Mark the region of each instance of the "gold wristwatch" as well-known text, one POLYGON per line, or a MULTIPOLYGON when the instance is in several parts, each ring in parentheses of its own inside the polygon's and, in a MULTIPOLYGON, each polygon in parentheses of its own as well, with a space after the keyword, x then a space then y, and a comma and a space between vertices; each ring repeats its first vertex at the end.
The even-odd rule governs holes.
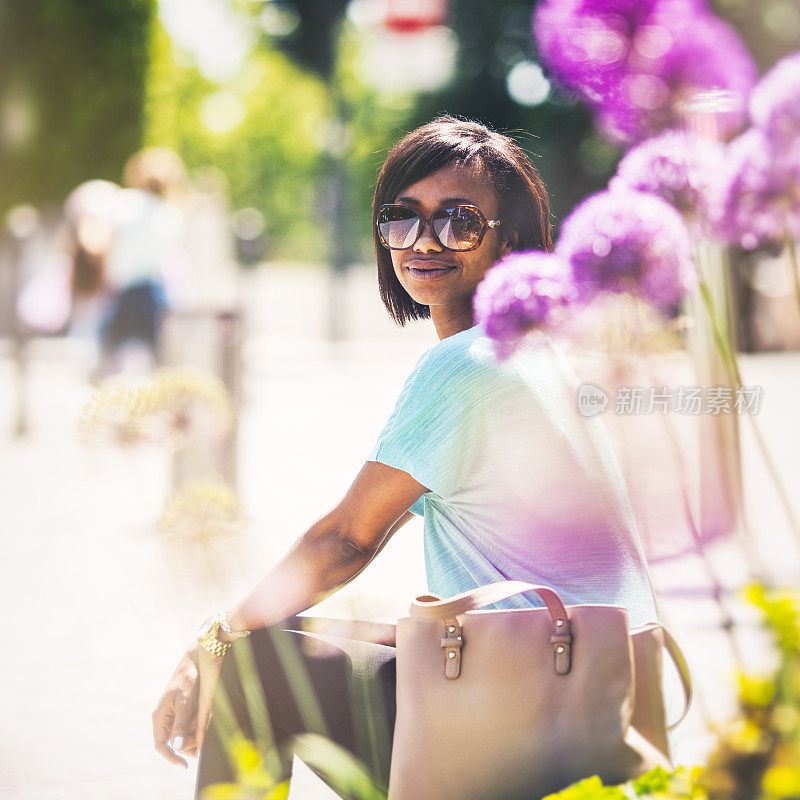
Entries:
POLYGON ((224 656, 234 640, 245 637, 252 632, 248 630, 242 631, 233 631, 227 620, 227 614, 224 612, 212 615, 203 622, 198 630, 197 637, 198 641, 203 648, 213 655, 220 657, 224 656), (228 639, 220 639, 219 634, 220 630, 228 639))

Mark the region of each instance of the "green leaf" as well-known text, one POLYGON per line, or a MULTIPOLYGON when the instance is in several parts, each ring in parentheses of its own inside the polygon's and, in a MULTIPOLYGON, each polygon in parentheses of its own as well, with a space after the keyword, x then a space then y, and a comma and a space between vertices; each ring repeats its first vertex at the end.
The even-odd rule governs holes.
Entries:
POLYGON ((543 800, 629 800, 626 794, 619 786, 604 786, 602 782, 598 776, 593 776, 572 785, 557 793, 546 796, 543 800))
POLYGON ((304 734, 295 738, 294 752, 310 767, 322 776, 327 783, 340 795, 361 800, 386 800, 386 795, 369 776, 363 765, 346 750, 328 739, 315 734, 304 734))
POLYGON ((638 795, 652 794, 658 792, 664 792, 670 787, 671 781, 671 773, 667 772, 664 768, 658 766, 633 781, 633 787, 638 795))

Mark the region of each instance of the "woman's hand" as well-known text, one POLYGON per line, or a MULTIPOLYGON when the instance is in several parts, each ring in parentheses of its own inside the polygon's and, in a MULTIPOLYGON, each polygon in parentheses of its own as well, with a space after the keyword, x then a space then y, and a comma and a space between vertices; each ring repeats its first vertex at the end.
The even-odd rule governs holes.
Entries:
POLYGON ((182 657, 152 715, 155 749, 170 762, 188 767, 188 761, 177 754, 196 756, 200 752, 213 705, 213 699, 223 660, 208 652, 198 644, 188 650, 182 657))

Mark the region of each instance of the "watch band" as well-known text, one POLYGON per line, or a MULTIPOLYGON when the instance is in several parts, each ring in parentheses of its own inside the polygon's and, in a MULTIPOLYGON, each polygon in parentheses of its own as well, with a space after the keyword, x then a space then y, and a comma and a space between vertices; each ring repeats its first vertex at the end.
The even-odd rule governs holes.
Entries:
POLYGON ((223 657, 230 647, 232 643, 228 642, 224 642, 216 638, 216 634, 219 628, 218 623, 216 628, 210 631, 205 635, 198 637, 198 642, 208 652, 218 657, 223 657))
POLYGON ((208 652, 218 657, 223 657, 232 645, 232 641, 224 641, 219 638, 220 629, 232 640, 242 638, 250 634, 250 631, 233 631, 228 623, 226 613, 223 612, 210 617, 202 624, 197 637, 200 645, 208 652))
POLYGON ((220 627, 228 637, 234 640, 248 636, 252 632, 249 630, 245 630, 235 631, 231 629, 227 617, 227 612, 223 612, 219 615, 220 621, 220 627))

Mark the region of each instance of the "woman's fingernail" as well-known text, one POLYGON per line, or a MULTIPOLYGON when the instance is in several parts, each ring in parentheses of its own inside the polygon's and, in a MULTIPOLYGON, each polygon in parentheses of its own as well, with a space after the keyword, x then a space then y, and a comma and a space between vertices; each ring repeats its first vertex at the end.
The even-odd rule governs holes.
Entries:
POLYGON ((183 736, 178 735, 174 737, 172 742, 172 746, 174 750, 179 750, 183 748, 184 740, 183 736))

